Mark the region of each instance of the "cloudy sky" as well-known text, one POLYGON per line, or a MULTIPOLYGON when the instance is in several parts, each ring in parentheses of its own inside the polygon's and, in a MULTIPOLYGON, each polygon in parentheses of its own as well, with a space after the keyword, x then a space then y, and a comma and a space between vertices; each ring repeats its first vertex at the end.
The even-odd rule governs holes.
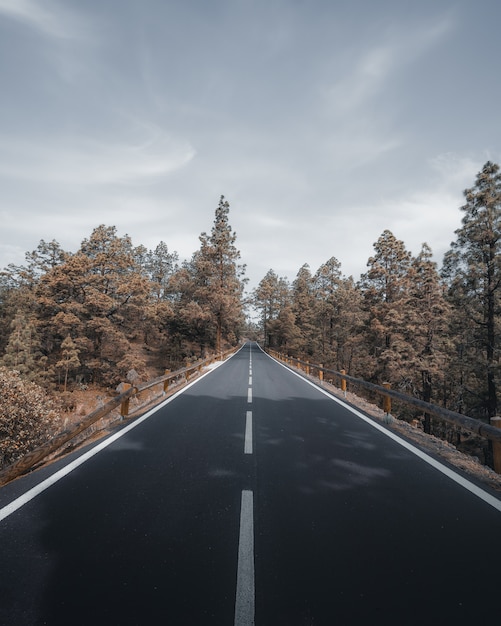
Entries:
POLYGON ((0 267, 24 261, 24 252, 34 250, 41 239, 58 241, 65 250, 74 251, 98 224, 115 225, 120 235, 129 234, 135 244, 154 248, 161 239, 184 260, 199 247, 198 234, 210 230, 221 193, 230 201, 230 219, 253 288, 270 268, 292 280, 301 266, 308 262, 313 272, 333 255, 341 262, 343 273, 358 279, 382 231, 389 228, 415 255, 427 241, 439 265, 461 221, 462 190, 473 185, 477 173, 487 160, 501 161, 501 71, 501 1, 493 0, 154 0, 0 0, 0 267))

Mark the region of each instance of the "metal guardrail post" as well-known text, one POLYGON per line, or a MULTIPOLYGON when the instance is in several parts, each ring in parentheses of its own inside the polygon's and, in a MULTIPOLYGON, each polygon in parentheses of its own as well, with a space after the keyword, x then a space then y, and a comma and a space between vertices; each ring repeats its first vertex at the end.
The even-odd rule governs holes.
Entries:
MULTIPOLYGON (((341 378, 341 391, 343 392, 344 396, 345 397, 346 397, 347 387, 347 382, 345 378, 341 378)), ((346 371, 343 369, 339 371, 343 376, 346 375, 346 371)))
POLYGON ((319 378, 321 384, 323 383, 324 375, 323 369, 323 364, 319 364, 319 368, 318 372, 319 378))

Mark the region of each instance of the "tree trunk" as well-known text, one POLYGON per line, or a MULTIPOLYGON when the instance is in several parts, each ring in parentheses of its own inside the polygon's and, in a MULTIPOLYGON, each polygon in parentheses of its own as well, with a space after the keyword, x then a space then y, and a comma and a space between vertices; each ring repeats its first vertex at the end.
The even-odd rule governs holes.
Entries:
POLYGON ((222 336, 222 325, 221 314, 218 314, 217 319, 216 341, 216 352, 219 353, 221 352, 222 336))
MULTIPOLYGON (((430 372, 425 370, 426 371, 422 371, 423 398, 424 402, 431 402, 432 388, 431 376, 430 372)), ((424 413, 424 432, 431 435, 431 417, 429 413, 424 413)))
POLYGON ((496 321, 495 308, 494 279, 493 270, 495 259, 495 251, 491 245, 490 255, 491 259, 488 265, 487 322, 487 375, 488 397, 488 415, 489 419, 496 416, 497 412, 497 407, 496 386, 494 374, 494 349, 496 336, 495 325, 496 321))

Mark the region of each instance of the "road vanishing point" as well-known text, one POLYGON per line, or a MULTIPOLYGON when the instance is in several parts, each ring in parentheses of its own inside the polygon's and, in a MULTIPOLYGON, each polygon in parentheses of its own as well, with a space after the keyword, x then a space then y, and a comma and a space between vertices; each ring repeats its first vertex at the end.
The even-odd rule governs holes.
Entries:
POLYGON ((501 609, 499 572, 501 560, 501 502, 499 497, 395 435, 386 426, 344 403, 268 356, 255 344, 247 343, 236 354, 151 410, 107 437, 0 488, 0 624, 7 626, 42 625, 296 626, 409 625, 443 626, 499 623, 501 609))

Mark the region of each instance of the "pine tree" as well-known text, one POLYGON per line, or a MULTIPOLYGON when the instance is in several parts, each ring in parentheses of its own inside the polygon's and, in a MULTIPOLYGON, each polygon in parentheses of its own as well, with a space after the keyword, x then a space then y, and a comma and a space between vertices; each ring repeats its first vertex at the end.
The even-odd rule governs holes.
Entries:
POLYGON ((136 338, 142 329, 147 315, 150 295, 150 283, 135 262, 130 237, 117 237, 115 227, 98 226, 93 232, 90 238, 83 241, 80 249, 77 253, 67 256, 64 263, 53 268, 41 277, 37 290, 37 298, 43 349, 54 365, 62 343, 69 333, 78 349, 85 372, 96 382, 111 384, 125 372, 118 371, 117 363, 123 363, 125 368, 124 356, 130 349, 130 341, 136 338))
POLYGON ((457 237, 444 259, 443 274, 449 285, 448 297, 459 313, 462 321, 458 320, 462 341, 458 348, 458 353, 469 369, 464 389, 470 392, 470 397, 481 396, 484 415, 489 419, 496 415, 498 405, 496 380, 499 376, 498 355, 500 344, 498 328, 501 309, 501 175, 497 164, 487 162, 477 176, 473 187, 464 191, 466 202, 460 209, 463 213, 462 226, 454 232, 457 237), (480 385, 475 383, 475 379, 483 381, 480 385))
POLYGON ((64 370, 64 386, 63 390, 65 393, 67 389, 68 375, 70 370, 74 370, 80 366, 80 361, 78 356, 80 352, 70 335, 68 335, 61 344, 61 360, 56 363, 56 368, 64 370))
POLYGON ((278 348, 287 354, 299 354, 303 347, 303 339, 301 331, 296 322, 296 316, 293 310, 292 304, 285 304, 280 310, 276 319, 271 324, 271 334, 278 348))
POLYGON ((0 355, 5 351, 10 334, 10 326, 17 314, 21 314, 32 320, 36 317, 37 305, 35 291, 42 275, 50 269, 62 263, 67 254, 55 240, 48 243, 42 240, 34 251, 25 253, 26 265, 19 265, 9 264, 0 274, 0 355))
POLYGON ((221 352, 223 337, 233 345, 237 340, 244 325, 243 296, 245 266, 239 264, 240 254, 235 245, 236 235, 229 223, 229 204, 222 195, 215 213, 215 218, 210 236, 203 232, 199 237, 201 245, 199 250, 193 255, 191 263, 186 268, 191 275, 193 299, 209 317, 209 324, 213 330, 216 350, 221 352))
POLYGON ((150 249, 145 256, 144 265, 148 276, 152 284, 153 293, 158 301, 170 299, 170 281, 177 268, 177 263, 179 259, 177 252, 170 253, 166 243, 161 241, 152 252, 150 249))
POLYGON ((138 328, 142 328, 145 343, 164 352, 169 350, 169 328, 174 314, 173 307, 176 298, 173 285, 173 278, 178 270, 178 253, 170 252, 166 243, 161 241, 154 250, 147 250, 143 245, 134 249, 134 258, 138 268, 150 282, 151 297, 148 306, 143 309, 143 319, 138 328))
POLYGON ((277 274, 271 269, 270 269, 260 282, 258 286, 253 292, 253 305, 261 314, 261 321, 264 337, 264 346, 278 347, 277 339, 274 333, 273 321, 277 319, 282 309, 289 305, 290 295, 290 286, 285 278, 279 278, 277 274))
POLYGON ((341 264, 333 257, 320 267, 315 276, 315 296, 317 300, 317 313, 318 325, 321 330, 321 342, 319 358, 324 365, 340 370, 345 368, 352 376, 357 369, 362 356, 364 341, 363 332, 364 316, 361 291, 356 287, 352 277, 347 278, 341 275, 341 264))
POLYGON ((319 331, 316 321, 317 314, 314 281, 308 264, 304 264, 300 269, 292 285, 292 307, 295 317, 295 322, 300 331, 302 339, 301 344, 301 350, 311 357, 317 352, 319 341, 319 331))
POLYGON ((321 330, 321 356, 322 363, 326 364, 335 360, 335 345, 337 334, 336 322, 339 317, 338 294, 338 290, 341 283, 341 265, 335 257, 332 257, 317 270, 314 279, 314 286, 315 296, 318 304, 317 309, 318 322, 321 330))
POLYGON ((374 246, 376 254, 367 262, 369 271, 361 277, 360 285, 364 296, 364 306, 368 316, 367 341, 372 357, 373 377, 380 382, 387 381, 406 386, 406 378, 401 375, 405 372, 404 364, 413 358, 412 342, 406 341, 402 333, 405 310, 403 304, 409 292, 409 273, 411 265, 411 254, 407 251, 403 242, 397 239, 389 230, 385 230, 374 246))
POLYGON ((336 353, 335 370, 344 369, 349 375, 363 377, 368 373, 365 366, 367 351, 365 336, 365 327, 367 315, 363 307, 363 295, 351 276, 342 279, 336 291, 336 304, 337 314, 335 322, 336 344, 336 353))
POLYGON ((9 264, 2 273, 6 284, 12 288, 18 289, 25 288, 33 291, 41 276, 54 267, 63 263, 68 253, 63 250, 58 242, 55 239, 48 243, 41 239, 35 251, 25 253, 26 265, 17 266, 13 264, 9 264))
POLYGON ((30 253, 26 253, 25 257, 28 263, 28 269, 36 279, 58 265, 63 263, 68 253, 65 252, 57 241, 53 239, 52 241, 48 242, 42 239, 36 249, 30 253))
POLYGON ((40 346, 36 328, 32 320, 26 318, 21 311, 15 317, 11 324, 11 332, 5 353, 2 359, 2 364, 12 370, 18 371, 23 378, 29 380, 35 380, 38 368, 36 360, 40 357, 39 348, 40 346))
MULTIPOLYGON (((450 307, 446 300, 444 290, 436 264, 432 259, 432 252, 428 244, 423 244, 420 253, 412 261, 409 276, 410 280, 409 293, 403 305, 405 313, 403 330, 406 342, 413 344, 413 357, 407 364, 407 378, 411 392, 428 402, 438 403, 441 396, 445 380, 444 375, 448 358, 449 348, 448 334, 450 321, 450 307)), ((431 432, 431 421, 429 415, 425 415, 424 432, 431 432)))

